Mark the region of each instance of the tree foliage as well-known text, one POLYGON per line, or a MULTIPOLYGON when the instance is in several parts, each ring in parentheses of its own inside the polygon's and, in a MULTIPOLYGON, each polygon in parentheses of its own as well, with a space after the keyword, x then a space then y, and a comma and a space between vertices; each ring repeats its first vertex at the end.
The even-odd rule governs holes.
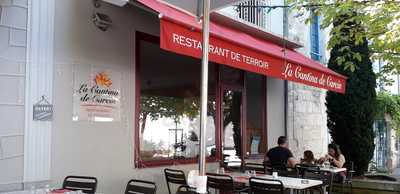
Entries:
POLYGON ((391 128, 395 129, 398 134, 400 133, 400 96, 391 94, 385 91, 383 91, 378 93, 377 98, 377 109, 375 118, 378 119, 384 119, 387 114, 391 117, 391 121, 390 122, 391 128))
POLYGON ((349 41, 349 37, 353 37, 355 45, 362 45, 367 38, 368 45, 372 55, 372 59, 384 61, 387 63, 383 68, 379 75, 382 81, 390 83, 389 75, 400 73, 400 0, 288 0, 290 6, 293 6, 295 11, 303 13, 312 11, 323 16, 321 27, 324 28, 331 27, 334 21, 338 16, 345 15, 351 16, 345 19, 348 21, 335 26, 330 32, 330 39, 327 45, 329 49, 340 46, 338 49, 343 50, 343 55, 336 58, 336 63, 344 68, 353 71, 358 68, 357 64, 362 61, 362 53, 350 49, 345 43, 349 41), (342 34, 344 28, 348 29, 349 36, 342 34))
POLYGON ((143 133, 145 129, 146 120, 150 117, 151 120, 156 120, 162 117, 172 118, 176 124, 180 123, 180 119, 184 115, 193 120, 199 113, 199 98, 180 98, 164 96, 146 95, 142 95, 140 101, 140 113, 139 118, 141 125, 141 133, 143 133))
POLYGON ((334 31, 333 35, 336 36, 336 33, 347 37, 344 42, 333 47, 331 51, 331 56, 329 60, 328 67, 339 73, 348 76, 346 91, 345 95, 333 92, 328 92, 326 99, 328 122, 328 126, 331 135, 334 142, 339 145, 348 162, 353 160, 357 174, 363 174, 368 168, 368 163, 372 158, 374 150, 374 138, 373 125, 375 113, 376 91, 375 92, 376 82, 376 78, 372 68, 372 63, 370 59, 369 53, 368 42, 364 36, 362 43, 358 43, 357 35, 348 32, 356 28, 362 30, 359 23, 355 21, 349 20, 349 18, 357 17, 355 12, 344 15, 337 16, 334 21, 334 28, 337 26, 348 26, 342 27, 340 31, 334 31), (338 59, 345 60, 342 62, 352 61, 357 67, 354 71, 346 70, 338 65, 338 59), (360 60, 356 60, 351 56, 347 55, 348 51, 360 53, 360 60))

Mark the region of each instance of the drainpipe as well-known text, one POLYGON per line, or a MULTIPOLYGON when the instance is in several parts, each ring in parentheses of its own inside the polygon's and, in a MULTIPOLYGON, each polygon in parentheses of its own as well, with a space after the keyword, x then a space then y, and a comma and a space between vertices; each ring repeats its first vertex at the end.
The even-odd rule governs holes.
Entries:
MULTIPOLYGON (((284 0, 284 3, 285 7, 283 9, 283 32, 284 44, 283 42, 284 55, 285 65, 286 63, 286 50, 288 35, 289 34, 288 27, 288 14, 289 8, 287 7, 287 0, 284 0)), ((284 125, 285 135, 287 138, 288 132, 288 82, 286 79, 284 82, 284 125)))

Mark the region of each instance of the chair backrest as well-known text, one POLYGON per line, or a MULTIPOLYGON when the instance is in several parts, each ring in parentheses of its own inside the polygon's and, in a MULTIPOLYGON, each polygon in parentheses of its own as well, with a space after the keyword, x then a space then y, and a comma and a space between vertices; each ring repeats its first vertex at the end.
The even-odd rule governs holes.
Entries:
POLYGON ((245 163, 244 166, 244 170, 253 171, 253 170, 257 172, 257 173, 261 173, 265 174, 266 170, 265 166, 263 165, 265 164, 257 163, 245 163))
POLYGON ((354 169, 354 162, 350 161, 349 161, 345 163, 344 166, 347 170, 346 179, 348 180, 352 180, 353 174, 355 172, 354 169))
POLYGON ((207 173, 207 189, 221 190, 229 192, 234 190, 234 184, 233 179, 231 176, 223 174, 221 174, 207 173))
POLYGON ((157 189, 157 188, 154 182, 139 180, 138 180, 133 179, 129 181, 126 187, 125 194, 155 194, 157 189))
POLYGON ((187 185, 184 185, 180 186, 177 190, 176 194, 197 194, 197 192, 188 186, 187 185))
POLYGON ((273 194, 284 194, 285 189, 284 188, 283 184, 280 180, 266 179, 254 177, 251 177, 249 181, 250 189, 250 190, 249 194, 266 194, 264 193, 273 194))
POLYGON ((279 168, 273 168, 273 172, 278 172, 279 177, 280 176, 289 177, 297 178, 299 177, 299 173, 297 168, 287 167, 285 169, 279 168))
POLYGON ((84 193, 93 194, 96 192, 97 184, 97 179, 96 177, 78 176, 68 176, 64 179, 63 184, 63 189, 74 190, 72 191, 80 190, 84 193))
POLYGON ((306 179, 319 180, 323 182, 322 186, 330 186, 332 179, 331 172, 319 170, 307 169, 304 173, 304 178, 306 179))
POLYGON ((171 169, 165 168, 167 169, 164 169, 165 176, 166 178, 167 186, 169 193, 170 194, 171 194, 171 192, 170 183, 174 184, 183 185, 187 185, 186 177, 184 172, 181 170, 171 169))
POLYGON ((300 177, 304 177, 304 174, 306 170, 312 170, 319 171, 320 169, 319 167, 315 165, 303 164, 296 164, 295 167, 297 169, 299 176, 300 177))

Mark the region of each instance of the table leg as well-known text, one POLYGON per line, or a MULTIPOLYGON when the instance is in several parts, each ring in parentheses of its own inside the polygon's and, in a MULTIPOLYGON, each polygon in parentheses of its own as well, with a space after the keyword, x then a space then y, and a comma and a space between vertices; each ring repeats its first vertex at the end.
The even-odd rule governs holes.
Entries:
POLYGON ((333 183, 334 175, 336 174, 332 173, 331 172, 331 177, 329 190, 328 193, 331 194, 332 193, 333 183))

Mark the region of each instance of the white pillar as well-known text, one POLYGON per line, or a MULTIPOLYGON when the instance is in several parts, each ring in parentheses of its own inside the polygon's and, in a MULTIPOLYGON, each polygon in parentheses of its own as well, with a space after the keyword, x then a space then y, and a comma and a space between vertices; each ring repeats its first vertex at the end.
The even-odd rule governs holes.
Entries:
POLYGON ((28 0, 28 16, 27 47, 26 83, 25 96, 25 128, 24 151, 24 182, 45 181, 50 179, 51 155, 51 122, 37 121, 33 121, 33 105, 40 100, 42 95, 46 96, 47 100, 52 104, 53 90, 53 68, 54 64, 53 55, 54 27, 54 8, 55 0, 28 0))

